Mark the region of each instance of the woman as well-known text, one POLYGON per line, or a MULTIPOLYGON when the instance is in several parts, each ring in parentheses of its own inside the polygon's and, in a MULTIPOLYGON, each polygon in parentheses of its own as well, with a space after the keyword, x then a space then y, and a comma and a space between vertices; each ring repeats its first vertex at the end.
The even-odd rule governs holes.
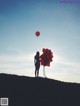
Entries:
POLYGON ((39 55, 40 55, 39 51, 38 50, 34 58, 35 70, 35 77, 38 77, 39 75, 40 63, 39 55))

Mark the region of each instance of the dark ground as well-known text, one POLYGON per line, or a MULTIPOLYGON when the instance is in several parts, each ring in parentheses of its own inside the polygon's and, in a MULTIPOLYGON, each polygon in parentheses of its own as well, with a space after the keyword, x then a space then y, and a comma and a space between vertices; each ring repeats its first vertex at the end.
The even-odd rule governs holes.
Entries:
POLYGON ((44 78, 39 78, 41 77, 37 78, 21 76, 12 75, 4 74, 0 74, 0 97, 8 97, 9 99, 9 106, 80 106, 80 84, 74 83, 70 83, 62 82, 55 80, 44 78))

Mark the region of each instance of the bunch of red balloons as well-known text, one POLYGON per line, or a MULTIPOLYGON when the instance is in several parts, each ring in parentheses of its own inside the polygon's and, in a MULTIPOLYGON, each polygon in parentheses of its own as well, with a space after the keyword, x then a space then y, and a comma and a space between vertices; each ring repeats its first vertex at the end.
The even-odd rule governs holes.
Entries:
POLYGON ((54 61, 51 59, 53 58, 53 54, 51 50, 49 49, 47 49, 43 48, 42 51, 43 52, 41 56, 40 55, 40 59, 41 65, 46 66, 50 66, 50 62, 54 61))

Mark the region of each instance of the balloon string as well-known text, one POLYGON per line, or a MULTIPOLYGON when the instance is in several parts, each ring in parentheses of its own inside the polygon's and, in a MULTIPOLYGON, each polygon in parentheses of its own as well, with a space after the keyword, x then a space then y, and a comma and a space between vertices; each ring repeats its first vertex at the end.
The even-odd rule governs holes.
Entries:
POLYGON ((46 77, 45 72, 45 66, 43 66, 43 73, 44 77, 46 77))

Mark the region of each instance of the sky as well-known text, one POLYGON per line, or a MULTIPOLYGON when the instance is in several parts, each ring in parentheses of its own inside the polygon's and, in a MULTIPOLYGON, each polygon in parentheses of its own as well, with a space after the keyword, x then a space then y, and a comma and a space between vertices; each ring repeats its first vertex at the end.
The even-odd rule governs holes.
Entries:
MULTIPOLYGON (((34 69, 35 71, 34 62, 34 56, 38 50, 42 55, 42 48, 46 48, 50 49, 53 53, 54 57, 52 62, 51 63, 50 67, 45 67, 46 75, 48 78, 68 82, 73 82, 80 83, 80 1, 78 0, 67 0, 56 0, 0 0, 0 73, 4 73, 28 76, 33 77, 34 77, 34 69), (36 37, 35 33, 36 31, 40 31, 40 36, 36 37)), ((40 69, 40 77, 44 77, 43 74, 43 66, 41 66, 40 69)))

